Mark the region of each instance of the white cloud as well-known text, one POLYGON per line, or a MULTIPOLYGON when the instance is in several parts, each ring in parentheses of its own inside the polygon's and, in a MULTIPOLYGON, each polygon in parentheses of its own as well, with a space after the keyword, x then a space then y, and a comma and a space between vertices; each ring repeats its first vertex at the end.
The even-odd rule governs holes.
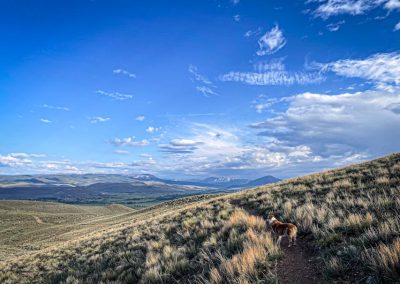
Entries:
POLYGON ((400 53, 395 52, 391 53, 378 53, 364 59, 345 59, 325 64, 313 63, 314 66, 324 71, 331 71, 341 76, 365 79, 376 83, 378 87, 384 88, 388 86, 396 86, 400 85, 400 53))
POLYGON ((161 150, 161 151, 171 153, 177 154, 192 153, 196 150, 198 145, 202 144, 202 142, 195 141, 190 139, 173 139, 167 144, 160 144, 159 146, 161 150))
POLYGON ((206 86, 196 86, 196 90, 201 93, 205 96, 207 97, 211 95, 218 95, 214 90, 206 86))
POLYGON ((241 18, 242 17, 238 14, 236 15, 234 15, 233 18, 235 22, 240 22, 241 18))
POLYGON ((384 7, 389 10, 391 10, 400 9, 400 0, 389 0, 385 3, 384 7))
POLYGON ((276 52, 280 49, 284 47, 286 43, 286 40, 284 36, 283 37, 283 32, 280 30, 278 25, 275 25, 272 29, 264 34, 258 41, 259 46, 259 50, 257 51, 257 55, 262 56, 275 53, 276 52))
POLYGON ((253 128, 261 130, 259 135, 275 139, 289 145, 303 145, 309 147, 313 153, 324 158, 337 157, 358 153, 368 153, 373 156, 381 155, 392 152, 398 151, 398 142, 396 137, 400 137, 400 93, 395 94, 383 91, 366 91, 350 94, 330 95, 306 93, 287 98, 289 105, 286 111, 279 113, 263 122, 252 125, 253 128))
POLYGON ((194 80, 197 81, 202 82, 200 83, 211 85, 212 83, 208 78, 202 75, 198 72, 198 67, 194 65, 189 65, 188 70, 194 80))
POLYGON ((210 175, 214 174, 221 175, 227 175, 237 174, 249 176, 260 176, 273 171, 282 173, 282 169, 287 168, 296 164, 308 162, 313 163, 320 160, 319 157, 314 155, 309 147, 302 145, 293 146, 284 144, 277 141, 273 143, 255 143, 255 141, 249 141, 249 133, 241 129, 233 128, 230 126, 219 127, 207 124, 196 123, 192 123, 190 127, 190 134, 185 138, 171 140, 169 144, 163 144, 159 145, 160 149, 168 155, 167 160, 159 161, 158 165, 163 167, 160 171, 172 173, 179 173, 180 176, 189 175, 210 175))
POLYGON ((32 163, 32 160, 28 159, 31 156, 19 155, 22 153, 12 153, 14 154, 2 155, 0 153, 0 168, 3 167, 12 167, 25 166, 32 163))
POLYGON ((319 83, 325 79, 321 74, 317 73, 294 72, 282 71, 272 71, 268 72, 259 73, 255 72, 231 72, 222 75, 218 78, 222 81, 229 81, 240 82, 245 83, 251 85, 285 85, 302 84, 306 84, 319 83))
POLYGON ((161 129, 156 127, 150 126, 148 127, 147 127, 145 131, 147 131, 145 132, 152 134, 150 133, 154 133, 160 130, 161 129))
POLYGON ((136 141, 134 136, 130 137, 124 138, 115 138, 109 141, 109 142, 115 146, 145 146, 149 144, 149 141, 145 139, 139 140, 141 141, 136 141))
POLYGON ((127 76, 131 78, 136 78, 136 75, 135 74, 123 69, 114 69, 113 72, 115 74, 119 74, 127 76))
POLYGON ((137 121, 141 121, 141 122, 145 120, 145 116, 141 115, 142 116, 137 116, 136 119, 137 121))
POLYGON ((249 38, 253 36, 257 36, 261 33, 262 29, 263 28, 259 27, 255 30, 250 30, 246 31, 246 34, 245 32, 244 37, 249 38))
POLYGON ((194 146, 200 144, 202 144, 193 140, 187 139, 174 139, 172 140, 171 140, 170 144, 174 146, 194 146))
POLYGON ((192 80, 195 81, 199 82, 204 85, 196 86, 196 90, 201 93, 205 96, 207 97, 211 95, 216 95, 218 94, 214 91, 216 88, 208 78, 202 75, 198 72, 198 70, 197 66, 193 65, 189 65, 188 70, 192 77, 192 80))
POLYGON ((116 149, 118 150, 114 150, 115 155, 116 154, 123 155, 128 155, 131 153, 128 151, 122 150, 116 149))
POLYGON ((338 31, 341 28, 339 27, 345 23, 345 21, 343 20, 335 23, 331 23, 326 26, 329 31, 334 32, 338 31))
POLYGON ((240 1, 241 0, 231 0, 231 2, 233 5, 237 5, 240 1))
POLYGON ((285 71, 284 58, 277 58, 279 59, 274 59, 267 61, 262 61, 258 62, 253 65, 255 71, 259 73, 265 72, 268 71, 285 71))
POLYGON ((20 153, 14 153, 8 154, 12 157, 17 158, 42 158, 47 156, 44 154, 35 154, 19 152, 20 153))
POLYGON ((45 104, 44 103, 42 107, 44 108, 57 110, 70 111, 70 109, 68 107, 56 106, 49 105, 45 104))
POLYGON ((255 63, 253 67, 254 67, 255 72, 243 72, 233 71, 219 76, 219 80, 224 81, 242 82, 251 85, 282 85, 305 84, 318 83, 324 80, 326 78, 319 72, 311 72, 313 73, 286 71, 285 66, 283 62, 285 58, 280 58, 268 61, 255 63))
POLYGON ((41 118, 40 121, 47 124, 48 124, 53 122, 49 120, 44 118, 41 118))
POLYGON ((94 124, 102 122, 107 122, 111 120, 111 118, 105 117, 91 117, 90 119, 90 123, 94 124))
POLYGON ((318 2, 318 7, 314 10, 314 15, 321 18, 326 19, 330 17, 344 14, 355 15, 360 15, 364 14, 369 11, 378 7, 381 7, 389 10, 400 9, 400 0, 312 0, 307 3, 318 2))
POLYGON ((257 113, 261 114, 262 113, 266 110, 269 109, 275 104, 282 101, 276 98, 268 98, 268 97, 264 95, 260 95, 258 98, 252 101, 252 105, 255 109, 257 113))
POLYGON ((393 30, 394 31, 399 31, 400 29, 400 22, 398 22, 395 26, 393 30))
POLYGON ((133 97, 132 95, 119 93, 120 92, 108 92, 101 90, 97 90, 96 93, 99 94, 110 97, 117 100, 123 100, 132 99, 133 97))
POLYGON ((358 15, 363 14, 367 11, 372 9, 376 7, 381 1, 371 0, 323 0, 318 2, 321 3, 315 11, 315 15, 326 19, 332 16, 343 14, 358 15))

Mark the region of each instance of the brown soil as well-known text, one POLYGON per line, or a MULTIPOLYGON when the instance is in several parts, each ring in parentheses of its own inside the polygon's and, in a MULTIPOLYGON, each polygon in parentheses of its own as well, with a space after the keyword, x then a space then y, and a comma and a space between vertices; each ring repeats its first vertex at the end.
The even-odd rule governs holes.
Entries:
POLYGON ((283 252, 283 257, 278 261, 277 266, 277 272, 279 283, 286 284, 310 284, 323 283, 322 272, 321 266, 315 256, 313 256, 307 246, 307 240, 300 238, 297 239, 297 246, 287 247, 288 243, 286 238, 282 240, 281 245, 283 252))

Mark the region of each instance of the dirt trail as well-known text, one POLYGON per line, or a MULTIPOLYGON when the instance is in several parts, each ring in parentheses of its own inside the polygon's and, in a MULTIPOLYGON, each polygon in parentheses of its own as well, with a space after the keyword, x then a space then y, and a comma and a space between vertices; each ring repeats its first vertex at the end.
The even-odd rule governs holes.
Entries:
MULTIPOLYGON (((296 246, 288 247, 288 240, 285 238, 282 239, 281 246, 283 253, 283 257, 277 262, 276 269, 279 284, 314 284, 323 283, 322 269, 321 264, 311 252, 307 245, 307 242, 304 238, 298 237, 296 242, 296 246)), ((261 216, 252 208, 246 208, 236 203, 232 204, 245 210, 252 215, 261 216)))
POLYGON ((282 239, 281 246, 284 254, 282 259, 278 261, 277 268, 277 272, 279 283, 286 284, 310 284, 323 283, 321 271, 322 271, 320 263, 316 259, 310 252, 310 251, 307 247, 307 242, 301 238, 297 238, 297 246, 287 247, 288 243, 286 239, 282 239))

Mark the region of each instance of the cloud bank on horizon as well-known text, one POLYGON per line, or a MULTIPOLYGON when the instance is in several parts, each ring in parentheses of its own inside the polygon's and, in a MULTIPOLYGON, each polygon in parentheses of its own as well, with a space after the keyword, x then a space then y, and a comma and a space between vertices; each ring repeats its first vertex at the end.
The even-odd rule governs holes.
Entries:
POLYGON ((265 1, 213 0, 188 3, 181 1, 160 1, 155 4, 118 1, 57 2, 44 0, 24 5, 15 1, 1 3, 2 43, 0 56, 2 60, 0 108, 0 174, 65 173, 150 173, 164 177, 180 179, 218 175, 253 178, 269 174, 284 178, 357 162, 399 151, 400 126, 400 0, 345 0, 265 1))

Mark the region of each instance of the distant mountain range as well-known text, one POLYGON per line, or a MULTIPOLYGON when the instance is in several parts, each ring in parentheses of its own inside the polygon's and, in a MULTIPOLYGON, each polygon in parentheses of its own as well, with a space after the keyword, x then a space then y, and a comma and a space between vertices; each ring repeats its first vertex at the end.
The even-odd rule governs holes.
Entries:
POLYGON ((279 181, 281 180, 277 178, 269 175, 254 180, 244 179, 240 179, 229 177, 211 177, 201 180, 197 181, 198 184, 200 184, 212 186, 220 188, 242 188, 258 186, 266 184, 274 183, 279 181))
POLYGON ((255 180, 239 179, 228 177, 211 177, 199 180, 183 181, 172 180, 159 178, 150 174, 127 175, 113 174, 53 174, 51 175, 28 175, 0 176, 0 199, 19 199, 42 200, 53 200, 71 202, 102 202, 107 203, 109 200, 121 202, 125 200, 151 199, 155 202, 177 198, 184 196, 208 193, 214 193, 230 191, 248 187, 252 187, 279 181, 280 180, 272 176, 266 176, 255 180))

